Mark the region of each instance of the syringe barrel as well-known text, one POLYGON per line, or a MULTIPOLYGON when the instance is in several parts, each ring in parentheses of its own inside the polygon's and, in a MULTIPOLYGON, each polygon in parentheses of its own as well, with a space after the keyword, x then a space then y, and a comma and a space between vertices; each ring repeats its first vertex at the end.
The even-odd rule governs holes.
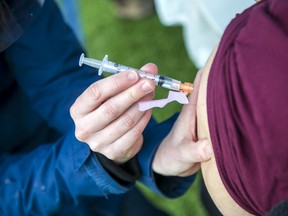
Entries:
POLYGON ((106 61, 102 66, 103 71, 110 73, 115 73, 113 74, 117 73, 122 72, 129 70, 132 70, 137 71, 137 69, 123 65, 109 61, 106 61))
POLYGON ((177 80, 171 78, 156 74, 148 73, 144 71, 140 70, 136 71, 139 73, 140 77, 144 78, 148 78, 149 79, 154 80, 155 84, 155 85, 172 90, 176 90, 179 91, 180 89, 181 82, 177 80))
POLYGON ((132 70, 137 72, 141 78, 145 78, 149 79, 154 80, 155 84, 155 85, 160 86, 167 89, 179 91, 180 90, 181 82, 177 80, 167 77, 155 74, 150 73, 137 69, 127 66, 112 62, 108 61, 103 65, 102 66, 104 71, 112 73, 116 73, 123 72, 128 70, 132 70))
POLYGON ((167 77, 163 76, 159 75, 161 76, 158 76, 159 81, 158 79, 157 84, 157 85, 171 90, 175 90, 180 91, 181 82, 177 80, 167 77))
POLYGON ((85 59, 84 54, 83 53, 80 57, 79 62, 79 67, 83 64, 85 64, 99 69, 98 74, 101 75, 103 71, 114 74, 116 73, 123 72, 128 70, 132 70, 138 73, 141 78, 145 78, 153 80, 155 83, 155 85, 172 90, 181 91, 187 92, 185 93, 190 94, 193 88, 191 83, 191 85, 185 84, 181 84, 181 82, 177 80, 171 78, 156 74, 149 73, 144 71, 127 66, 116 63, 109 61, 108 60, 108 56, 106 55, 103 59, 102 61, 94 59, 86 58, 85 59))

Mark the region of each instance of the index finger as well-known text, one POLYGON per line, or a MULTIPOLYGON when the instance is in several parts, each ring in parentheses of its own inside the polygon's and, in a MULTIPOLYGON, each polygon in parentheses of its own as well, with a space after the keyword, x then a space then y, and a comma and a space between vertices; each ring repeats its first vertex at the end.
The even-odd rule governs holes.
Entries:
POLYGON ((82 117, 88 114, 93 111, 109 98, 121 92, 130 87, 134 84, 139 80, 139 75, 134 71, 125 71, 127 72, 122 72, 102 79, 90 85, 76 100, 71 108, 71 115, 76 118, 82 117))
POLYGON ((153 63, 149 63, 145 64, 142 68, 141 66, 141 70, 152 74, 158 74, 158 70, 157 65, 156 65, 153 63))

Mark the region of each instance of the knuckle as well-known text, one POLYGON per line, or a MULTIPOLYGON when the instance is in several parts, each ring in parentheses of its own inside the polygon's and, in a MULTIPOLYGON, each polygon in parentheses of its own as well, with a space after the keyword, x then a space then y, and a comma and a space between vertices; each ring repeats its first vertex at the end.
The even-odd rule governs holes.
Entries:
POLYGON ((101 153, 101 147, 100 146, 102 145, 98 145, 100 144, 94 141, 93 144, 88 144, 90 148, 93 152, 97 152, 101 153))
POLYGON ((125 154, 125 158, 128 159, 132 158, 136 153, 135 150, 136 149, 132 147, 128 149, 125 154))
POLYGON ((91 84, 90 88, 87 89, 87 93, 89 94, 90 98, 92 98, 94 100, 98 100, 101 96, 101 90, 99 85, 96 81, 96 83, 91 84))
POLYGON ((132 128, 134 126, 135 122, 136 121, 132 118, 134 117, 132 117, 127 113, 126 112, 123 116, 122 121, 123 125, 128 128, 132 128))
POLYGON ((131 158, 135 156, 140 150, 143 143, 143 138, 141 135, 137 140, 137 141, 133 143, 127 151, 126 156, 127 158, 131 158))
POLYGON ((134 127, 131 131, 132 137, 134 138, 138 138, 142 136, 142 132, 143 132, 142 128, 138 127, 134 127))
POLYGON ((118 89, 120 89, 120 85, 117 77, 113 76, 112 75, 113 80, 112 78, 114 86, 113 84, 112 86, 114 91, 118 92, 118 89))
POLYGON ((140 99, 138 95, 136 90, 133 88, 129 91, 129 97, 134 101, 138 101, 140 99))
POLYGON ((77 117, 78 116, 79 118, 80 115, 78 106, 77 106, 75 102, 70 108, 69 111, 71 117, 74 121, 77 117))
POLYGON ((119 115, 118 110, 118 108, 115 103, 113 103, 109 101, 108 100, 105 104, 104 102, 104 113, 109 116, 111 116, 115 118, 119 115))
POLYGON ((118 152, 114 150, 116 149, 107 148, 105 149, 101 152, 106 157, 109 159, 114 161, 114 160, 118 159, 118 152))
POLYGON ((199 148, 198 148, 193 151, 194 157, 195 162, 199 162, 204 160, 203 151, 203 149, 199 148))
POLYGON ((127 145, 125 149, 121 149, 121 151, 119 148, 118 154, 118 158, 124 159, 127 160, 131 159, 134 155, 135 156, 138 151, 137 152, 138 148, 138 145, 134 145, 135 144, 131 145, 127 145))
POLYGON ((137 141, 131 143, 127 142, 119 144, 115 143, 108 148, 106 148, 102 150, 102 154, 106 156, 109 159, 115 161, 126 161, 130 159, 135 156, 140 149, 143 142, 143 139, 139 138, 141 139, 137 139, 137 141))
POLYGON ((79 120, 75 121, 75 136, 78 140, 82 142, 86 142, 92 134, 93 132, 87 123, 88 122, 83 119, 77 119, 79 120))
POLYGON ((89 132, 87 130, 80 128, 76 128, 75 132, 75 136, 79 141, 84 142, 89 136, 89 132))
POLYGON ((103 142, 103 139, 99 139, 98 135, 97 137, 96 135, 95 137, 92 138, 94 139, 90 139, 88 143, 87 141, 87 143, 92 151, 94 152, 98 152, 102 154, 102 153, 105 149, 105 145, 104 143, 106 142, 103 142), (98 137, 98 139, 96 138, 98 137))
POLYGON ((197 163, 198 162, 203 161, 203 157, 201 153, 198 151, 198 154, 195 155, 195 159, 197 163))

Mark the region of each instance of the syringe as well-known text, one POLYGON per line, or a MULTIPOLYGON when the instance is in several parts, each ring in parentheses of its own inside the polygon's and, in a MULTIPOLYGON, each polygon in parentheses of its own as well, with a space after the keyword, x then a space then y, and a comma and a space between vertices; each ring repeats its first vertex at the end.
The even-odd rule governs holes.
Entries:
POLYGON ((192 92, 193 88, 193 84, 188 82, 182 83, 180 81, 164 76, 156 74, 149 73, 144 71, 127 66, 122 65, 114 62, 108 61, 108 55, 105 55, 102 61, 100 60, 89 58, 85 58, 84 53, 80 56, 79 63, 79 67, 83 64, 96 68, 98 68, 98 73, 99 77, 101 75, 103 71, 114 74, 117 73, 129 70, 132 70, 137 72, 141 78, 145 78, 149 79, 154 80, 155 84, 155 85, 172 90, 185 92, 184 93, 187 95, 192 92))

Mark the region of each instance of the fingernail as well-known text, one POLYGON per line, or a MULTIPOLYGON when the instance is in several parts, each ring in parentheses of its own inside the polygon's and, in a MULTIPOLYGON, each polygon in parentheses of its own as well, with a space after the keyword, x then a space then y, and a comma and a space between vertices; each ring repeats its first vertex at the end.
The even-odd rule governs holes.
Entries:
POLYGON ((148 92, 152 91, 153 88, 152 87, 150 83, 148 82, 144 82, 141 87, 141 88, 144 92, 148 92))
POLYGON ((132 81, 136 79, 137 77, 137 73, 132 71, 129 71, 127 76, 128 80, 132 81))

